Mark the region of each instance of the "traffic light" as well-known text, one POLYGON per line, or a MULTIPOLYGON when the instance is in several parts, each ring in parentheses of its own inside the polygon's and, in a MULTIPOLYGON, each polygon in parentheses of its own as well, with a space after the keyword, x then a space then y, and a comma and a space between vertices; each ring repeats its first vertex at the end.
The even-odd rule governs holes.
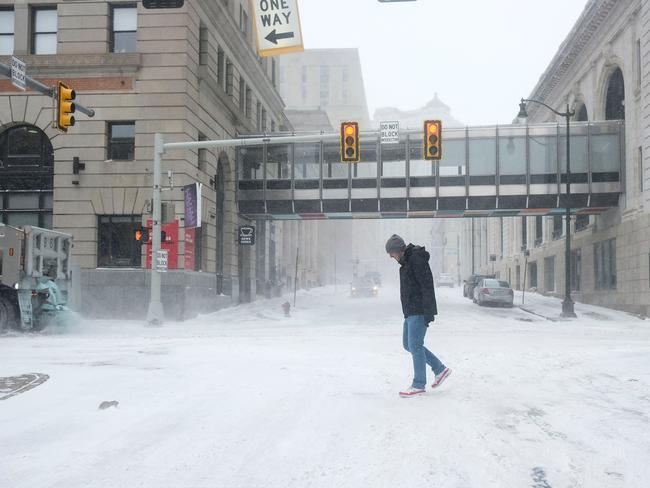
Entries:
POLYGON ((59 81, 57 88, 57 111, 56 124, 58 129, 64 132, 67 132, 68 128, 74 126, 75 122, 74 114, 75 110, 74 100, 76 97, 76 92, 63 83, 59 81))
POLYGON ((442 146, 441 142, 442 124, 440 120, 428 120, 424 122, 424 160, 440 160, 442 157, 442 146))
POLYGON ((134 240, 139 243, 141 244, 145 244, 149 241, 149 236, 148 229, 144 228, 139 228, 134 230, 134 240))
POLYGON ((359 147, 359 127, 357 122, 343 122, 341 125, 341 162, 359 162, 360 158, 359 147))
POLYGON ((152 9, 173 8, 181 8, 184 4, 184 0, 143 0, 143 7, 146 9, 152 9))

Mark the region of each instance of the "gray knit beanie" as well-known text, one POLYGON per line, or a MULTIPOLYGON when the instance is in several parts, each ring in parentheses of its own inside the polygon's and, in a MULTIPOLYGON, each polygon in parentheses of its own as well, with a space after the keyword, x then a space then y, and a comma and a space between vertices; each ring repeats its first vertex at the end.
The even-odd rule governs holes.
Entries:
POLYGON ((388 240, 385 247, 387 253, 404 251, 406 249, 406 245, 404 241, 399 235, 393 234, 388 240))

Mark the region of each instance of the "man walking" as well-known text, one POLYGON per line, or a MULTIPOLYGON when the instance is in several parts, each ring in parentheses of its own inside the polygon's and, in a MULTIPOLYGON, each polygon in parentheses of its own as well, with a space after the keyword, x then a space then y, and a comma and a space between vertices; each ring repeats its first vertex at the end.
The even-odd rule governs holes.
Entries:
POLYGON ((386 246, 386 252, 401 265, 400 270, 400 293, 403 313, 405 318, 403 329, 403 347, 412 354, 414 373, 412 386, 399 393, 401 397, 411 397, 420 395, 425 392, 426 377, 426 364, 431 367, 436 377, 431 388, 437 388, 447 377, 451 372, 437 357, 424 346, 424 340, 429 323, 434 321, 437 313, 437 307, 432 275, 429 264, 429 253, 422 247, 411 244, 407 246, 401 237, 395 234, 388 239, 386 246))

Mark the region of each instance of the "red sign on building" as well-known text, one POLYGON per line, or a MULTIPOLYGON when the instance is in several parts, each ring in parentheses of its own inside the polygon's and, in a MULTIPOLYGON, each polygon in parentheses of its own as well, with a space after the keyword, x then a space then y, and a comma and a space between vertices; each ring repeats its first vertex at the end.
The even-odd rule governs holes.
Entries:
POLYGON ((196 244, 195 240, 196 234, 196 228, 185 228, 184 235, 184 270, 194 270, 196 261, 195 256, 195 252, 196 244))
MULTIPOLYGON (((178 254, 179 220, 173 221, 175 222, 160 225, 165 237, 163 241, 161 238, 161 250, 168 250, 168 269, 178 269, 178 254)), ((149 236, 146 247, 147 252, 146 263, 146 268, 151 270, 152 238, 152 220, 147 220, 146 226, 147 226, 149 236)))

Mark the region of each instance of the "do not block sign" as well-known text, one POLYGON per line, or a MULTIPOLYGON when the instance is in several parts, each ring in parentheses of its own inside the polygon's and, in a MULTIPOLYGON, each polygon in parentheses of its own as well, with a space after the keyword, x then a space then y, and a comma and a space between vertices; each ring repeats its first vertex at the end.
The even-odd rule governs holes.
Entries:
POLYGON ((297 0, 252 0, 255 31, 256 35, 258 56, 271 56, 304 50, 298 9, 297 0))

